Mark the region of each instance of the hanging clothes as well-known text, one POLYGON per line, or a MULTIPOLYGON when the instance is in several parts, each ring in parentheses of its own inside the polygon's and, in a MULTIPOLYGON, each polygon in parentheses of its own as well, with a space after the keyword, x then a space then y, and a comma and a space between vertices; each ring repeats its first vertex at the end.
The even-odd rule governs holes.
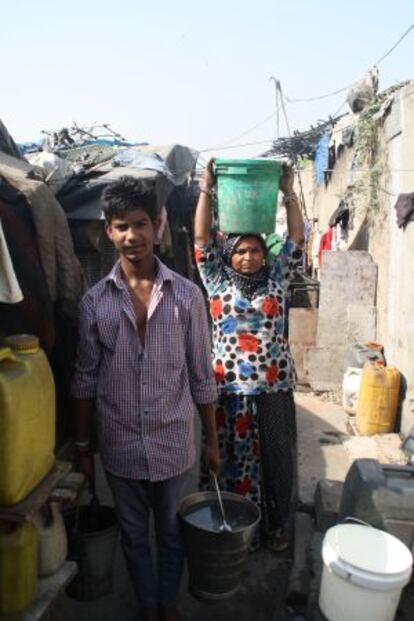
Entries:
POLYGON ((329 144, 328 153, 328 157, 327 168, 324 173, 324 178, 325 186, 327 186, 331 179, 332 175, 336 162, 336 144, 333 133, 329 144))
POLYGON ((312 229, 312 225, 311 220, 305 219, 304 224, 304 238, 305 238, 303 258, 303 267, 305 271, 309 265, 310 251, 313 234, 312 229))
POLYGON ((63 312, 72 316, 76 313, 76 306, 82 292, 81 269, 74 252, 73 244, 65 213, 46 184, 34 178, 34 171, 28 162, 0 153, 0 174, 7 183, 21 193, 30 205, 34 221, 39 252, 47 283, 52 301, 60 301, 63 312))
POLYGON ((7 186, 0 179, 0 217, 5 238, 16 278, 22 293, 22 300, 12 304, 0 302, 0 324, 2 333, 6 335, 20 333, 31 333, 39 336, 41 347, 49 354, 52 350, 55 343, 55 331, 54 312, 39 254, 31 210, 25 198, 7 186))
POLYGON ((317 145, 314 158, 314 164, 315 176, 317 185, 321 185, 325 183, 325 171, 327 170, 328 166, 329 153, 330 135, 329 133, 325 133, 320 139, 317 145))
POLYGON ((314 230, 312 248, 312 276, 317 279, 319 276, 320 263, 319 258, 319 253, 321 237, 322 236, 318 229, 316 224, 314 230))
POLYGON ((326 251, 330 251, 332 248, 333 229, 331 227, 328 231, 321 235, 319 250, 318 254, 319 262, 320 266, 322 266, 322 262, 323 252, 326 251))
POLYGON ((339 224, 344 228, 347 228, 349 220, 350 214, 349 206, 345 200, 341 199, 338 206, 335 210, 331 216, 329 220, 329 226, 333 227, 339 224))
POLYGON ((9 251, 5 237, 1 220, 0 221, 0 302, 8 304, 14 304, 23 300, 23 295, 18 282, 13 266, 9 251))
POLYGON ((399 194, 396 203, 394 207, 396 211, 397 219, 397 224, 399 228, 405 228, 409 221, 414 221, 414 192, 411 193, 399 194))

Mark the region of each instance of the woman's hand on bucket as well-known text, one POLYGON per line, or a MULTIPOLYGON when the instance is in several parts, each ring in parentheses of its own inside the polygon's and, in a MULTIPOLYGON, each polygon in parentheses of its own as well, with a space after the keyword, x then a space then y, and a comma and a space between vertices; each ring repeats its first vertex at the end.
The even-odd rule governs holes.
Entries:
POLYGON ((201 187, 207 190, 211 190, 215 184, 215 177, 213 169, 215 160, 213 157, 208 162, 203 172, 201 187))
POLYGON ((282 163, 282 175, 280 181, 280 189, 284 195, 292 194, 294 191, 294 169, 292 163, 282 163))

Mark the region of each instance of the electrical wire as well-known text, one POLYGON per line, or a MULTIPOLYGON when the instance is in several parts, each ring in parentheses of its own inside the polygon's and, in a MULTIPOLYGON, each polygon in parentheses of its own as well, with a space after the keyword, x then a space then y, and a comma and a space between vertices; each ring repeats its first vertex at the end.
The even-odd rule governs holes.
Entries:
POLYGON ((241 138, 250 133, 270 120, 276 115, 276 111, 274 111, 262 120, 257 123, 253 126, 241 133, 222 143, 222 145, 217 146, 207 149, 201 150, 204 151, 220 150, 227 147, 228 144, 241 138))
POLYGON ((273 143, 273 139, 266 139, 268 140, 264 140, 255 142, 241 144, 237 144, 229 146, 223 147, 211 147, 204 149, 200 150, 199 153, 204 153, 213 151, 218 150, 225 150, 244 147, 273 143))
POLYGON ((407 30, 389 50, 374 63, 374 66, 378 66, 383 60, 389 56, 409 33, 410 31, 414 29, 414 24, 412 24, 407 30))
MULTIPOLYGON (((227 146, 232 142, 238 140, 266 123, 274 117, 277 116, 277 133, 279 133, 279 112, 278 101, 277 102, 276 109, 269 115, 248 129, 217 146, 204 149, 200 151, 200 153, 218 150, 236 148, 246 146, 252 146, 260 144, 264 144, 273 141, 267 141, 245 144, 247 145, 237 145, 227 146)), ((280 104, 287 103, 287 104, 322 100, 347 91, 354 83, 344 87, 323 95, 313 97, 292 99, 285 96, 286 97, 280 99, 280 104)), ((414 24, 412 24, 390 49, 377 60, 373 66, 377 66, 390 55, 414 28, 414 24)), ((347 103, 344 101, 335 113, 331 115, 334 119, 347 103)), ((277 87, 277 81, 273 76, 269 79, 274 80, 277 87)))
MULTIPOLYGON (((355 83, 353 83, 346 86, 326 94, 322 95, 304 98, 295 98, 295 99, 286 97, 286 102, 290 104, 295 103, 309 102, 321 100, 331 97, 346 91, 355 83)), ((394 51, 405 38, 414 28, 414 24, 413 23, 388 51, 384 54, 374 63, 370 66, 377 66, 394 51)))

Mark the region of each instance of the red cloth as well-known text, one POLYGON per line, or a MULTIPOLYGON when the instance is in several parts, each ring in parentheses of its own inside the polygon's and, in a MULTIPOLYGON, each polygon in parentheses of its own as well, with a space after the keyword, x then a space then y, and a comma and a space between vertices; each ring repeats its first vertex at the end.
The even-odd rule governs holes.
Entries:
POLYGON ((323 251, 332 249, 332 245, 333 229, 331 228, 321 236, 318 257, 319 257, 319 261, 320 267, 322 264, 322 257, 323 251))

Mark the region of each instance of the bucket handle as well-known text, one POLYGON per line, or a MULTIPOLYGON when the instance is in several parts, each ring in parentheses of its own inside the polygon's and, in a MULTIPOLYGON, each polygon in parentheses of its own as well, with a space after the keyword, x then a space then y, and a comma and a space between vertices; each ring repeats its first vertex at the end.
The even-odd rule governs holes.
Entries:
POLYGON ((365 521, 355 517, 351 516, 348 516, 343 519, 343 522, 347 523, 350 522, 354 522, 357 524, 373 528, 373 526, 369 523, 365 521))

